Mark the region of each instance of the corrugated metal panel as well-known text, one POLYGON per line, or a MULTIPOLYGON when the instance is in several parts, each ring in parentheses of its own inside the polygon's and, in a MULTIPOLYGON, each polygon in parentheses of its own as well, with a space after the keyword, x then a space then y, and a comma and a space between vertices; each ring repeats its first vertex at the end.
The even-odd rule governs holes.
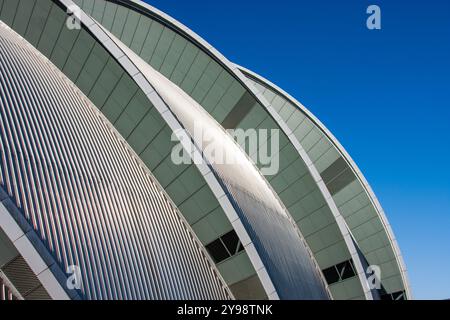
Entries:
POLYGON ((30 45, 5 26, 1 24, 0 43, 0 89, 1 93, 0 108, 0 184, 8 193, 63 269, 73 264, 81 268, 81 293, 85 298, 110 299, 174 299, 178 298, 193 299, 230 298, 222 282, 192 233, 150 174, 106 120, 70 81, 30 45))

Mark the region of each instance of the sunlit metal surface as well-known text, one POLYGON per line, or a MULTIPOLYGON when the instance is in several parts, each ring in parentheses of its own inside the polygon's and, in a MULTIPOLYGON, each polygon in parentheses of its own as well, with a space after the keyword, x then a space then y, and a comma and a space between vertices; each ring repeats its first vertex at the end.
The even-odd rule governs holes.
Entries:
POLYGON ((8 193, 63 270, 72 265, 79 267, 82 275, 80 292, 83 297, 95 299, 225 299, 230 297, 214 267, 187 225, 148 171, 106 120, 71 82, 35 49, 2 23, 0 29, 0 93, 0 184, 8 193))

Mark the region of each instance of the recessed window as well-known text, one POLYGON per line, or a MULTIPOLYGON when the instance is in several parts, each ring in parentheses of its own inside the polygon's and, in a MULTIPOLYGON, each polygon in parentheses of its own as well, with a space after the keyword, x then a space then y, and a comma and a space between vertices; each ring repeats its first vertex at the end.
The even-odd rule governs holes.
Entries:
POLYGON ((339 281, 339 275, 337 272, 335 267, 333 266, 331 267, 323 270, 323 272, 324 276, 328 284, 330 284, 335 283, 339 281))
POLYGON ((215 262, 216 263, 218 263, 230 257, 229 253, 222 242, 219 238, 214 241, 206 246, 207 249, 210 254, 215 262))
POLYGON ((244 248, 239 239, 235 231, 233 230, 215 240, 206 246, 207 249, 210 254, 215 262, 218 263, 244 250, 244 248))
POLYGON ((406 296, 405 291, 396 291, 398 292, 389 293, 385 293, 380 296, 381 300, 406 300, 406 296))
POLYGON ((322 271, 326 280, 328 284, 332 284, 355 276, 356 274, 353 264, 352 260, 348 260, 328 268, 322 271))
POLYGON ((221 238, 226 247, 232 256, 238 252, 240 241, 239 243, 239 239, 235 231, 234 230, 222 236, 221 238))
POLYGON ((395 300, 406 300, 406 295, 405 291, 398 291, 400 292, 396 292, 392 293, 392 299, 395 300))
POLYGON ((335 266, 339 274, 340 278, 340 280, 344 280, 352 277, 356 274, 349 259, 349 261, 346 261, 335 266))

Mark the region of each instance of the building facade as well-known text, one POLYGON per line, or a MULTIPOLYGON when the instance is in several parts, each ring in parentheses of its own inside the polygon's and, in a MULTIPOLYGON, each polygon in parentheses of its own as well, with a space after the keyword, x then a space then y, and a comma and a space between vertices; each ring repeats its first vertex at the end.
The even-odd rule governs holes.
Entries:
POLYGON ((332 134, 300 103, 269 81, 229 61, 196 34, 170 17, 143 2, 131 0, 0 0, 1 104, 0 190, 1 194, 0 292, 2 298, 150 299, 399 299, 411 297, 402 257, 381 206, 358 168, 332 134), (249 148, 245 139, 234 141, 229 129, 245 132, 270 132, 259 140, 256 148, 249 148), (277 163, 276 170, 266 174, 267 163, 254 156, 269 146, 276 135, 278 144, 268 158, 277 163), (174 162, 174 152, 180 144, 188 161, 174 162), (371 266, 377 266, 379 285, 374 287, 371 266), (226 158, 234 161, 217 162, 217 151, 226 158), (23 268, 11 268, 15 262, 23 268))

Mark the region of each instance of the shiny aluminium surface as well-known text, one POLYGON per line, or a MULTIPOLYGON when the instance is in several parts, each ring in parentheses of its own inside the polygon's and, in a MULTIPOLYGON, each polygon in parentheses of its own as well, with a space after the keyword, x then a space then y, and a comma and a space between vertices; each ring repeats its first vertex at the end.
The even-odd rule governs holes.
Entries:
POLYGON ((70 266, 79 268, 81 275, 80 294, 84 299, 226 299, 231 297, 218 273, 189 227, 150 173, 114 129, 85 96, 49 61, 17 34, 3 24, 0 24, 0 92, 0 184, 12 199, 63 270, 70 266))

